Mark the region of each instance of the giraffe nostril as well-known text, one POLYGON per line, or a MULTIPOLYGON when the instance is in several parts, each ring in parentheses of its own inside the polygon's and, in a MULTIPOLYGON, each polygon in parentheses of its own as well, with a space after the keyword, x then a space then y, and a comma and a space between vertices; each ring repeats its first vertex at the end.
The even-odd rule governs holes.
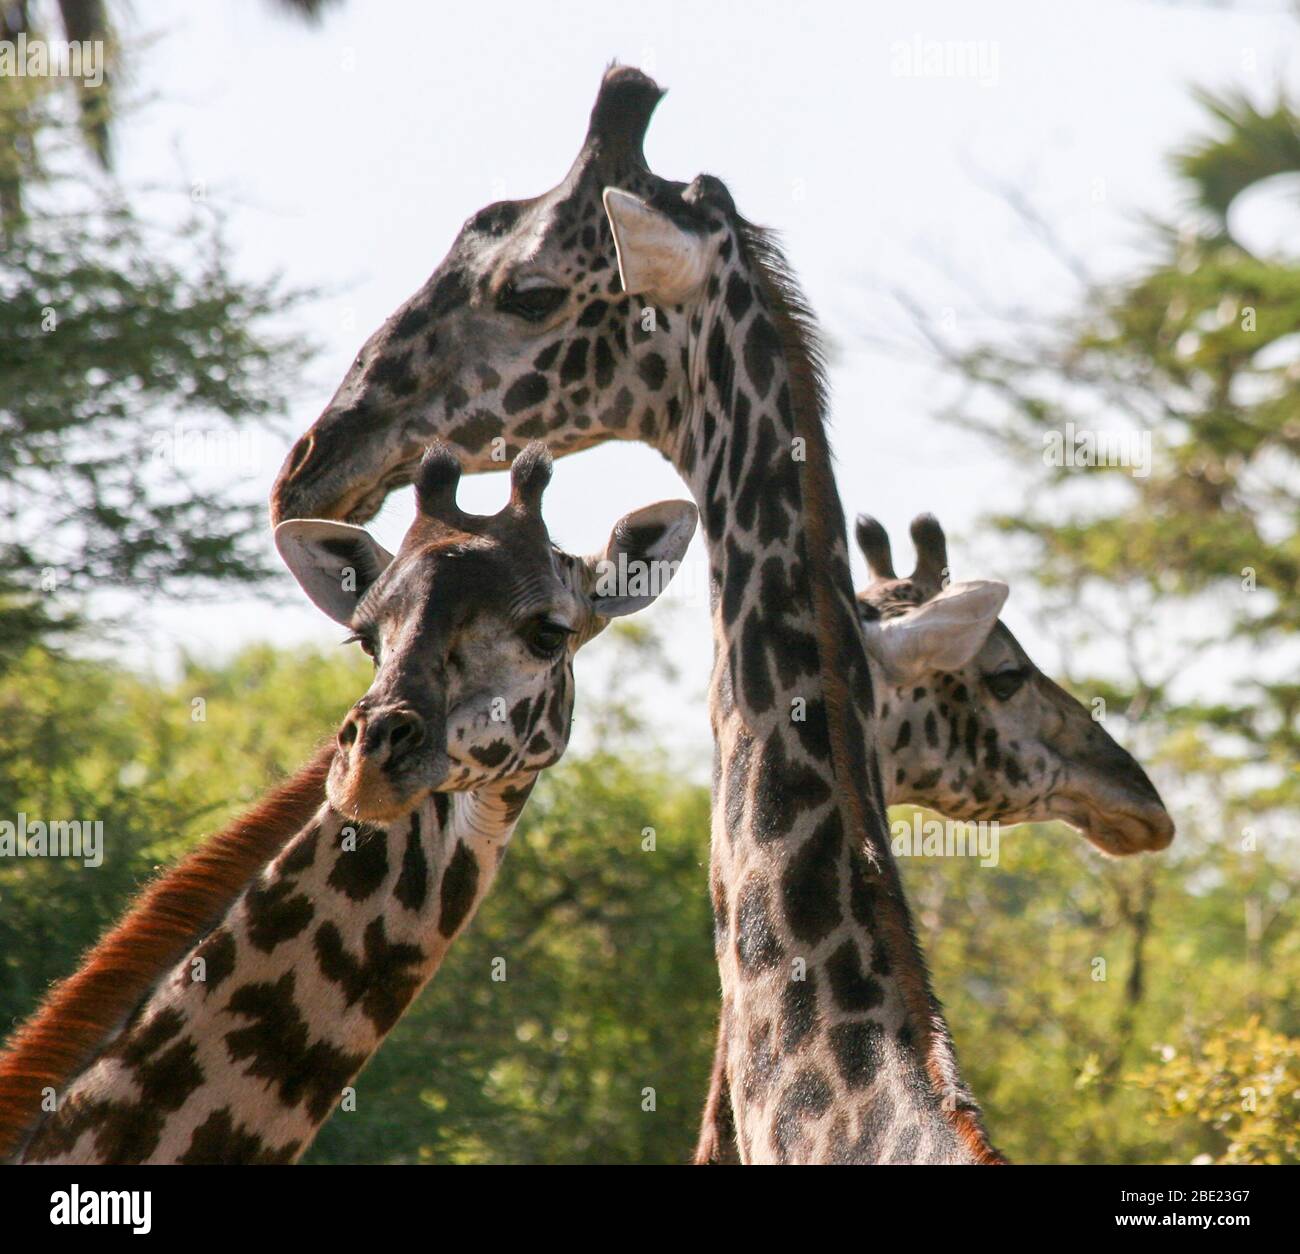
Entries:
POLYGON ((339 747, 346 751, 355 743, 358 735, 358 719, 354 716, 350 716, 339 730, 337 740, 339 747))
POLYGON ((390 714, 386 731, 387 744, 392 754, 404 753, 416 748, 423 739, 423 722, 417 715, 407 712, 390 714))
POLYGON ((291 476, 297 475, 310 459, 314 446, 314 437, 309 433, 301 438, 293 450, 287 473, 291 476))

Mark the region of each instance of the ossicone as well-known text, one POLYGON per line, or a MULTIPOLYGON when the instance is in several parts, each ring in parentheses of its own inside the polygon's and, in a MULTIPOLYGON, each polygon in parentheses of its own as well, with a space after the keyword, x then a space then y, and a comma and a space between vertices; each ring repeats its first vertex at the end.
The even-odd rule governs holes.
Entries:
POLYGON ((912 580, 936 588, 942 586, 948 563, 945 534, 936 517, 928 512, 915 517, 909 530, 917 555, 916 567, 912 576, 912 580))
POLYGON ((553 464, 551 455, 543 441, 531 441, 516 457, 511 467, 511 504, 518 510, 531 514, 540 514, 542 496, 552 477, 553 464))
POLYGON ((428 518, 450 523, 458 521, 461 513, 456 502, 456 493, 462 470, 459 459, 453 450, 441 442, 435 442, 425 451, 415 482, 418 511, 428 518))
POLYGON ((866 515, 859 515, 856 521, 856 538, 867 562, 870 574, 875 579, 893 579, 897 577, 893 566, 890 540, 884 527, 876 518, 866 515))
POLYGON ((644 166, 643 143, 653 113, 664 92, 651 78, 635 67, 612 64, 605 72, 590 118, 586 141, 588 147, 598 146, 603 152, 618 152, 644 166))

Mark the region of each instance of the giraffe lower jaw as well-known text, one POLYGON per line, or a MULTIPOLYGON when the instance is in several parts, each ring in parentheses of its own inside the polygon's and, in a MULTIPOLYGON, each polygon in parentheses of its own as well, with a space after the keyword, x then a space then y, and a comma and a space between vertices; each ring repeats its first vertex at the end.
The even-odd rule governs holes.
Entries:
POLYGON ((1175 829, 1171 817, 1162 809, 1102 809, 1089 804, 1086 800, 1073 798, 1056 798, 1048 805, 1052 815, 1076 828, 1096 847, 1109 855, 1122 857, 1142 852, 1153 852, 1165 849, 1173 840, 1175 829))
POLYGON ((343 520, 357 526, 366 524, 378 514, 390 492, 412 482, 419 463, 418 457, 413 461, 405 462, 389 472, 375 487, 349 499, 338 507, 338 511, 343 520))
POLYGON ((370 823, 392 823, 404 817, 423 803, 434 789, 435 781, 415 787, 396 784, 382 769, 363 764, 349 769, 340 770, 337 763, 327 779, 326 794, 332 808, 344 817, 370 823))

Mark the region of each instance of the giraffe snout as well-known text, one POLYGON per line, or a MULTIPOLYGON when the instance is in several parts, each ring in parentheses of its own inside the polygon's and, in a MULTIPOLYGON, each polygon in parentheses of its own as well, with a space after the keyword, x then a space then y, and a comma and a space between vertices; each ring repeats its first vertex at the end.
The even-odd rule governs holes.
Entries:
POLYGON ((424 793, 436 786, 446 769, 445 754, 430 750, 428 726, 424 718, 406 705, 396 704, 373 708, 361 702, 350 712, 337 733, 338 750, 327 781, 327 795, 335 809, 348 816, 370 820, 390 820, 408 812, 424 793))

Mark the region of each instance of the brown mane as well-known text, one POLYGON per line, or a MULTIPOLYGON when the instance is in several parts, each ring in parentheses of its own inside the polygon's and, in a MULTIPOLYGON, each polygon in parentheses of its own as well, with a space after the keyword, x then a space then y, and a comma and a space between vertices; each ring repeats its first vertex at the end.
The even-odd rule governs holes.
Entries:
POLYGON ((1005 1162, 983 1130, 978 1105, 959 1077, 953 1045, 933 991, 883 826, 870 821, 866 799, 874 784, 874 798, 883 816, 883 794, 876 767, 852 762, 848 719, 857 702, 846 677, 858 669, 841 656, 846 642, 835 626, 847 614, 861 635, 846 559, 840 588, 829 556, 846 542, 843 511, 832 469, 832 457, 825 429, 826 393, 824 351, 813 315, 772 233, 741 220, 740 235, 780 339, 788 368, 796 433, 805 440, 810 490, 802 495, 807 560, 809 564, 820 671, 838 799, 846 831, 860 833, 872 876, 882 889, 879 917, 926 1072, 948 1123, 979 1164, 1005 1162), (955 1093, 955 1107, 946 1097, 955 1093))
POLYGON ((43 1090, 60 1091, 86 1065, 102 1042, 135 1010, 163 974, 227 911, 248 882, 312 817, 324 799, 324 784, 334 748, 329 742, 295 774, 141 891, 126 915, 90 951, 75 974, 52 988, 37 1011, 12 1035, 0 1060, 0 1161, 16 1156, 41 1114, 43 1090))

